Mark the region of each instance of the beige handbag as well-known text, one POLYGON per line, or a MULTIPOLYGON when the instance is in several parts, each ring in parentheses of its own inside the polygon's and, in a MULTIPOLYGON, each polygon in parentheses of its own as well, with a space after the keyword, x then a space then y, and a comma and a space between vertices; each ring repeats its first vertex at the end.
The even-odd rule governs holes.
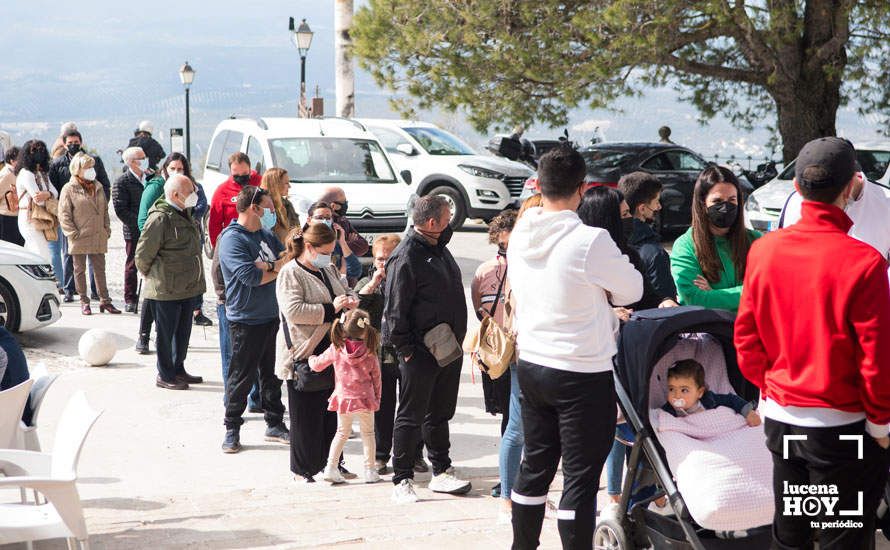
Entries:
POLYGON ((492 316, 497 306, 506 278, 506 271, 505 273, 490 311, 486 311, 482 308, 478 309, 482 316, 482 322, 477 330, 469 332, 464 343, 464 350, 470 353, 475 365, 492 379, 497 379, 507 370, 515 358, 516 350, 515 338, 512 333, 499 325, 492 316))
MULTIPOLYGON (((51 197, 45 200, 43 205, 39 205, 31 198, 28 216, 29 221, 38 231, 42 231, 47 241, 56 241, 58 238, 58 199, 51 197)), ((37 179, 38 189, 48 191, 48 183, 45 190, 41 184, 41 177, 37 175, 37 179)))

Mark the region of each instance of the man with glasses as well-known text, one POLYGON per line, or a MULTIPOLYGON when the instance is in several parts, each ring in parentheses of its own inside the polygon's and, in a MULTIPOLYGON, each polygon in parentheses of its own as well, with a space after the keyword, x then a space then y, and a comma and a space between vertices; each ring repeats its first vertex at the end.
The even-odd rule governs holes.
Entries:
POLYGON ((368 252, 370 248, 368 241, 357 232, 346 217, 348 209, 348 202, 344 190, 339 187, 329 187, 320 198, 320 202, 325 202, 331 205, 334 216, 334 222, 342 228, 345 234, 345 239, 353 253, 360 257, 365 256, 368 252))
POLYGON ((225 287, 225 308, 232 348, 228 374, 225 382, 226 400, 225 426, 227 431, 221 449, 226 453, 240 452, 240 429, 250 390, 259 376, 261 404, 267 426, 264 440, 289 444, 289 433, 283 421, 284 407, 281 400, 281 381, 275 375, 275 342, 279 324, 275 281, 285 260, 279 258, 284 247, 272 231, 276 221, 273 201, 268 192, 258 187, 247 185, 236 195, 237 218, 219 235, 216 251, 225 287))
MULTIPOLYGON (((337 240, 332 257, 332 262, 347 279, 348 286, 353 289, 356 283, 361 276, 363 269, 360 261, 347 241, 347 231, 337 222, 333 204, 319 201, 310 206, 307 213, 310 223, 324 223, 333 229, 337 235, 337 240)), ((366 242, 359 236, 362 242, 366 242)))

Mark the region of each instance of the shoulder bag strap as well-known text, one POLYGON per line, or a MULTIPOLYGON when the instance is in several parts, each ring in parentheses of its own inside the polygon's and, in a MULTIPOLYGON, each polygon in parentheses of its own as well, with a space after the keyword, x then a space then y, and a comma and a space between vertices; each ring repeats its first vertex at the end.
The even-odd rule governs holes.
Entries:
POLYGON ((505 263, 505 270, 500 282, 494 301, 491 308, 488 315, 493 317, 499 301, 506 280, 507 274, 507 269, 508 267, 505 263))
POLYGON ((797 192, 795 189, 788 197, 785 202, 780 215, 780 219, 778 221, 778 228, 780 229, 784 228, 784 223, 785 219, 786 211, 791 199, 797 192))

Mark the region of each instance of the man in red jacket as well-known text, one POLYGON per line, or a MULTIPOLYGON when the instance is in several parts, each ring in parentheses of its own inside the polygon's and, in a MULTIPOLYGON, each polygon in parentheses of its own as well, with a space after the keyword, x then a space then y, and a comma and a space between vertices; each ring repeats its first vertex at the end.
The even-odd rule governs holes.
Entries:
POLYGON ((212 197, 210 206, 208 224, 208 234, 212 245, 215 249, 217 237, 238 215, 236 208, 237 195, 245 185, 249 185, 259 187, 261 183, 261 177, 256 171, 251 169, 250 159, 245 153, 237 152, 231 155, 228 160, 231 176, 217 188, 212 197))
POLYGON ((795 186, 804 199, 801 220, 793 226, 764 236, 752 245, 735 330, 735 341, 741 373, 761 389, 767 446, 773 455, 775 513, 773 527, 774 548, 811 548, 818 526, 820 549, 870 548, 874 545, 875 512, 887 478, 890 412, 890 293, 886 261, 874 248, 847 235, 852 223, 843 210, 850 198, 855 172, 855 151, 847 141, 832 137, 811 141, 799 152, 795 172, 795 186))

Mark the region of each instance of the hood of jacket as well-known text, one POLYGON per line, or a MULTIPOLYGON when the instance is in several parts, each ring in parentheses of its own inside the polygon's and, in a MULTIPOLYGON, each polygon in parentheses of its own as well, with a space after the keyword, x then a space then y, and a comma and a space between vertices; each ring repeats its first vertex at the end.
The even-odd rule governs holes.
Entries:
POLYGON ((541 261, 548 257, 558 242, 583 223, 574 211, 545 212, 540 206, 526 211, 511 235, 511 245, 514 238, 523 245, 516 249, 522 250, 521 257, 531 261, 541 261))
POLYGON ((655 231, 651 225, 638 219, 634 219, 633 224, 633 232, 630 240, 630 244, 636 247, 638 247, 643 244, 652 242, 656 243, 660 243, 660 235, 655 231))
POLYGON ((347 338, 344 342, 344 346, 343 350, 349 359, 357 360, 365 356, 368 352, 367 346, 364 341, 354 340, 347 338))

